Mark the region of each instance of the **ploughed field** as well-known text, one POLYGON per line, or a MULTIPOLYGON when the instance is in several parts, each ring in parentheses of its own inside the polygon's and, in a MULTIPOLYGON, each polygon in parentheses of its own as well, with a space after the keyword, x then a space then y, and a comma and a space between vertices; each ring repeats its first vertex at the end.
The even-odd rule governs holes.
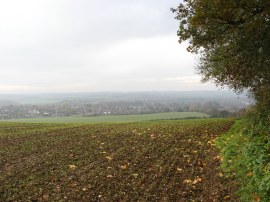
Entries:
POLYGON ((0 201, 139 201, 217 201, 232 200, 231 190, 233 188, 228 180, 223 175, 218 168, 220 159, 218 153, 213 144, 215 139, 218 135, 227 131, 233 123, 231 119, 206 119, 202 120, 160 121, 114 124, 93 124, 89 125, 57 124, 0 123, 0 201))

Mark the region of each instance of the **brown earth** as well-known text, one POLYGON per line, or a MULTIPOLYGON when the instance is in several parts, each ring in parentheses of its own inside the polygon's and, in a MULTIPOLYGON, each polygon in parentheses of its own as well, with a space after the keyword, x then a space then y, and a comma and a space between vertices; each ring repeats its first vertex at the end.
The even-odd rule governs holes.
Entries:
POLYGON ((231 179, 225 178, 219 167, 221 159, 214 145, 214 140, 218 135, 227 131, 234 121, 228 120, 210 120, 170 121, 146 122, 127 124, 103 124, 74 126, 70 125, 42 124, 0 124, 0 201, 181 201, 201 201, 205 202, 218 201, 238 201, 235 195, 236 183, 231 179))

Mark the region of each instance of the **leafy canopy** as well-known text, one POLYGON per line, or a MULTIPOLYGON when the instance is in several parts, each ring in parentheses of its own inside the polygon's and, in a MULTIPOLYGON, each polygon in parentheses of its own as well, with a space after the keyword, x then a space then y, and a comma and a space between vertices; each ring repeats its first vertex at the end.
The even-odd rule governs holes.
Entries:
POLYGON ((270 0, 186 0, 175 9, 172 9, 180 23, 178 34, 180 43, 184 41, 188 40, 190 44, 187 51, 201 54, 200 62, 197 68, 199 73, 203 75, 203 81, 213 80, 217 84, 223 86, 228 86, 236 91, 241 91, 248 88, 259 102, 265 101, 269 103, 270 81, 270 0))

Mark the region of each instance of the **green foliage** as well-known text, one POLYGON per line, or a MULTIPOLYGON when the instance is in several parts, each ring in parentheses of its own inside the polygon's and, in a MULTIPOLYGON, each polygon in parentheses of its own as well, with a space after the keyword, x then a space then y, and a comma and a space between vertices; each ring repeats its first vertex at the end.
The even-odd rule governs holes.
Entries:
POLYGON ((241 197, 242 201, 270 201, 270 89, 270 33, 270 0, 186 0, 177 8, 172 10, 177 14, 176 18, 180 21, 178 35, 180 39, 179 42, 189 40, 188 51, 201 54, 200 61, 197 69, 203 76, 203 81, 213 80, 217 84, 223 86, 225 85, 237 91, 242 91, 248 89, 257 102, 255 113, 249 115, 248 121, 239 121, 231 131, 231 132, 219 138, 217 144, 220 148, 224 159, 222 163, 222 168, 232 176, 236 178, 239 183, 240 188, 239 193, 241 197))
POLYGON ((239 183, 239 193, 242 201, 259 201, 266 202, 270 201, 270 138, 269 133, 270 129, 270 125, 260 122, 258 123, 245 120, 238 121, 230 131, 230 132, 224 135, 217 140, 217 145, 221 150, 223 159, 222 166, 223 170, 227 172, 231 176, 235 177, 239 183))
POLYGON ((203 75, 203 81, 213 80, 217 84, 222 85, 226 85, 237 91, 241 91, 248 88, 253 94, 256 100, 263 103, 266 107, 270 108, 270 73, 269 69, 270 65, 270 1, 268 0, 185 0, 183 4, 180 4, 178 8, 171 10, 177 14, 176 18, 180 21, 178 34, 180 42, 188 40, 190 44, 187 51, 189 51, 201 54, 201 58, 200 63, 197 68, 199 72, 203 75))

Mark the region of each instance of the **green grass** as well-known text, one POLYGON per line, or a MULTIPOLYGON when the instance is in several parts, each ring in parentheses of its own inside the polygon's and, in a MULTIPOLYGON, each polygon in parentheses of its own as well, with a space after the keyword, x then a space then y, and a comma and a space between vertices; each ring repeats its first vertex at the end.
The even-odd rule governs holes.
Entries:
POLYGON ((270 151, 270 138, 269 134, 270 130, 269 124, 265 125, 261 123, 251 125, 250 120, 238 120, 233 126, 231 130, 228 133, 224 134, 218 138, 216 144, 220 149, 223 160, 221 166, 224 172, 225 172, 230 176, 236 179, 239 187, 238 193, 241 201, 270 202, 270 151))
POLYGON ((226 179, 222 178, 218 169, 219 163, 216 159, 217 151, 213 145, 214 140, 218 135, 227 131, 234 122, 230 119, 198 119, 194 120, 156 121, 129 123, 107 124, 71 124, 25 123, 0 123, 0 201, 210 201, 222 201, 230 195, 230 185, 226 179))
POLYGON ((196 117, 199 118, 206 117, 210 117, 206 114, 197 112, 171 112, 169 113, 159 113, 151 114, 129 115, 122 115, 108 116, 86 117, 77 117, 73 116, 65 117, 56 117, 40 118, 18 119, 6 120, 4 121, 12 122, 16 122, 35 123, 100 123, 109 122, 113 123, 122 122, 134 122, 151 120, 172 119, 179 119, 192 118, 196 117))

